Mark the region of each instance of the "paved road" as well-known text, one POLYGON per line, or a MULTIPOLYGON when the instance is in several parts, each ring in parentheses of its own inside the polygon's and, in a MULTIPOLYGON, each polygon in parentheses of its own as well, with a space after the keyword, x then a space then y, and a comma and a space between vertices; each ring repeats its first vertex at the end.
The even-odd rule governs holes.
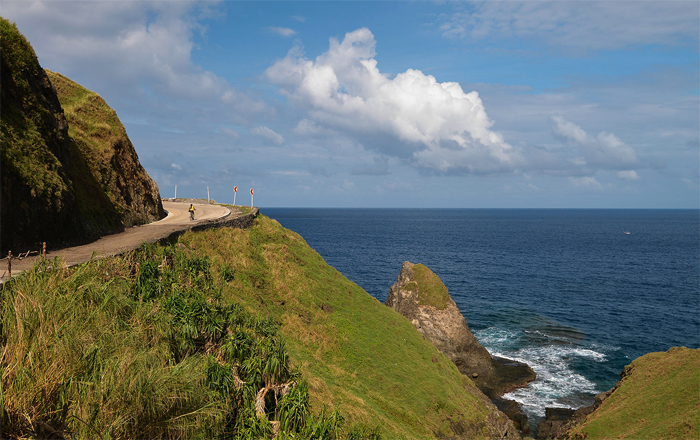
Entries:
MULTIPOLYGON (((163 201, 163 207, 168 213, 167 217, 159 221, 143 226, 146 227, 152 227, 167 224, 190 224, 188 209, 190 204, 186 203, 173 202, 163 201)), ((194 204, 195 212, 195 222, 203 220, 212 220, 225 217, 230 214, 230 210, 222 206, 218 205, 196 204, 194 204)))
MULTIPOLYGON (((232 211, 225 207, 217 205, 195 204, 195 221, 190 221, 188 211, 190 203, 170 202, 163 202, 164 209, 168 212, 167 218, 145 225, 129 228, 121 233, 105 236, 92 243, 80 246, 56 250, 49 250, 46 257, 50 259, 60 256, 68 266, 86 262, 93 258, 102 258, 115 255, 138 248, 144 242, 153 243, 168 236, 174 232, 187 229, 192 226, 208 221, 227 218, 242 215, 242 212, 235 208, 232 211)), ((22 271, 30 269, 39 257, 35 256, 12 261, 12 274, 16 275, 22 271)), ((1 260, 0 265, 0 283, 7 279, 7 260, 1 260)))

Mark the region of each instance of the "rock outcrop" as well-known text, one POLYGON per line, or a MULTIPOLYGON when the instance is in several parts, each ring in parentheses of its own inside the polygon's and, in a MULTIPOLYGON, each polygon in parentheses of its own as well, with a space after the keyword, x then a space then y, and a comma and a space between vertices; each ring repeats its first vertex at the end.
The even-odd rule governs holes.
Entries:
POLYGON ((516 402, 500 398, 503 394, 525 385, 536 378, 534 371, 527 365, 516 361, 491 356, 489 352, 478 342, 471 332, 464 317, 450 296, 445 285, 430 269, 423 265, 404 262, 396 283, 392 285, 385 304, 407 318, 422 335, 430 341, 454 363, 461 373, 470 377, 479 389, 495 403, 499 410, 505 413, 524 434, 529 433, 529 423, 516 402))
POLYGON ((462 373, 472 377, 474 372, 479 376, 488 374, 492 366, 491 355, 476 339, 471 332, 465 319, 448 293, 447 289, 437 276, 424 265, 404 262, 396 283, 391 286, 389 295, 385 304, 407 318, 421 334, 429 340, 454 363, 462 373))
POLYGON ((158 220, 165 216, 157 185, 140 163, 136 151, 115 111, 96 93, 86 89, 63 75, 46 70, 48 75, 60 101, 69 127, 69 134, 85 157, 92 174, 119 213, 122 226, 127 227, 143 224, 158 220))

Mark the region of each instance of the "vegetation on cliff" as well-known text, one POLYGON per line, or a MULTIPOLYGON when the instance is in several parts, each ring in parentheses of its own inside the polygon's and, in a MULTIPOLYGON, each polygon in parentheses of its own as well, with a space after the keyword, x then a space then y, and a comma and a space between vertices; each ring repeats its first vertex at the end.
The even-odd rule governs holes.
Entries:
POLYGON ((581 424, 568 433, 570 439, 700 439, 700 349, 690 349, 683 347, 675 347, 666 352, 649 353, 635 360, 625 368, 621 380, 612 392, 593 413, 589 414, 581 424))
POLYGON ((56 91, 69 127, 68 132, 84 157, 95 181, 99 184, 120 216, 122 225, 127 227, 161 219, 164 215, 157 186, 140 164, 136 151, 115 111, 98 95, 60 74, 46 70, 47 75, 56 91))
POLYGON ((446 307, 450 298, 447 288, 437 275, 424 265, 419 263, 413 266, 413 275, 415 280, 419 287, 419 305, 426 305, 434 307, 443 311, 446 307))
POLYGON ((124 257, 91 262, 71 271, 55 270, 60 262, 46 262, 32 272, 12 280, 2 291, 2 326, 0 330, 3 421, 4 435, 37 436, 51 429, 77 433, 77 437, 161 437, 269 438, 278 420, 284 438, 444 438, 490 438, 500 416, 471 392, 473 384, 396 312, 384 306, 332 268, 296 234, 260 215, 249 230, 223 228, 181 235, 178 245, 148 247, 124 257), (255 406, 264 390, 264 417, 257 416, 255 406))
MULTIPOLYGON (((47 241, 50 246, 90 239, 108 231, 120 230, 126 224, 135 223, 126 206, 100 182, 100 172, 96 172, 91 154, 72 139, 59 99, 46 72, 40 66, 33 48, 12 22, 0 17, 0 102, 2 109, 0 116, 0 226, 0 252, 14 251, 38 250, 38 242, 47 241)), ((142 182, 143 176, 119 164, 125 161, 110 164, 123 182, 133 181, 147 186, 151 183, 142 182)), ((140 224, 164 214, 156 187, 149 210, 157 215, 142 219, 140 224)), ((127 153, 126 146, 114 146, 117 155, 121 148, 127 153)), ((99 137, 102 133, 90 132, 87 137, 99 137)))

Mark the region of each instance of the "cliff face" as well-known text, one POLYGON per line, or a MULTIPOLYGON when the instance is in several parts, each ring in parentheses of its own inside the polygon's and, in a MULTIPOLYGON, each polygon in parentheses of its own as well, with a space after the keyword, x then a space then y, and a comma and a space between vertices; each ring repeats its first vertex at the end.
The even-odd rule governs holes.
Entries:
POLYGON ((146 181, 134 152, 123 141, 110 146, 115 152, 109 155, 113 174, 105 180, 115 182, 116 191, 108 190, 103 178, 110 173, 96 172, 95 160, 70 136, 69 127, 55 89, 46 72, 42 69, 30 44, 12 23, 0 17, 1 42, 0 47, 1 114, 0 121, 0 252, 38 250, 41 241, 47 241, 50 247, 87 241, 106 233, 120 230, 126 226, 160 217, 164 214, 156 186, 150 179, 146 181), (146 189, 142 198, 130 196, 139 192, 122 191, 132 180, 146 189), (144 206, 139 214, 133 215, 132 202, 144 206))
POLYGON ((157 185, 141 165, 134 147, 116 113, 99 95, 85 88, 62 75, 46 70, 48 76, 54 86, 68 122, 68 132, 85 158, 93 177, 99 184, 120 216, 122 225, 126 227, 148 223, 165 217, 157 185))
POLYGON ((488 373, 491 367, 491 356, 485 348, 480 345, 469 329, 465 319, 449 295, 445 286, 433 272, 425 266, 404 262, 396 283, 390 288, 390 292, 385 304, 407 318, 421 334, 429 340, 455 364, 462 373, 470 376, 474 373, 481 375, 488 373))

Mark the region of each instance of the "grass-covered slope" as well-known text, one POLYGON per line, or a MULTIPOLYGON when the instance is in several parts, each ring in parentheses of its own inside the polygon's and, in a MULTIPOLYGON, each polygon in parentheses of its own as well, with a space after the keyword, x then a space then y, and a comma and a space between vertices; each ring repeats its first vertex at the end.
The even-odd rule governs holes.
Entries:
POLYGON ((464 438, 489 438, 509 422, 502 414, 496 413, 476 396, 473 384, 402 316, 377 301, 326 263, 298 234, 283 228, 276 221, 260 216, 250 230, 220 229, 182 236, 181 241, 210 258, 216 266, 229 265, 235 270, 235 276, 223 294, 283 323, 280 331, 286 336, 291 357, 309 383, 314 407, 318 409, 323 404, 337 406, 350 422, 380 427, 386 438, 428 438, 460 435, 464 438))
POLYGON ((649 353, 635 360, 626 368, 621 381, 609 397, 577 427, 569 433, 571 439, 640 439, 659 440, 663 439, 676 440, 684 439, 693 440, 700 438, 700 349, 692 349, 675 347, 666 352, 649 353))
MULTIPOLYGON (((32 271, 9 281, 0 293, 0 438, 100 438, 104 439, 211 438, 255 439, 272 438, 276 430, 282 438, 312 438, 333 440, 344 428, 341 414, 329 408, 316 417, 310 415, 308 387, 291 364, 278 324, 268 317, 247 313, 241 305, 222 297, 222 289, 234 274, 230 269, 213 271, 208 260, 175 246, 149 246, 127 256, 92 262, 71 271, 62 269, 61 261, 41 261, 32 271)), ((351 434, 362 433, 356 426, 344 430, 351 434)))
POLYGON ((46 72, 54 87, 69 125, 68 133, 77 145, 88 164, 91 173, 120 215, 122 224, 126 227, 150 222, 165 217, 157 186, 141 165, 134 147, 128 137, 125 129, 114 110, 98 95, 60 74, 46 70, 46 72))
POLYGON ((122 257, 91 262, 69 271, 61 269, 60 262, 50 260, 6 284, 0 293, 0 415, 1 437, 47 437, 104 438, 271 438, 276 429, 282 439, 359 439, 500 438, 509 421, 476 395, 472 383, 397 313, 381 304, 330 266, 296 234, 260 215, 249 230, 225 228, 182 235, 174 246, 150 246, 122 257))

